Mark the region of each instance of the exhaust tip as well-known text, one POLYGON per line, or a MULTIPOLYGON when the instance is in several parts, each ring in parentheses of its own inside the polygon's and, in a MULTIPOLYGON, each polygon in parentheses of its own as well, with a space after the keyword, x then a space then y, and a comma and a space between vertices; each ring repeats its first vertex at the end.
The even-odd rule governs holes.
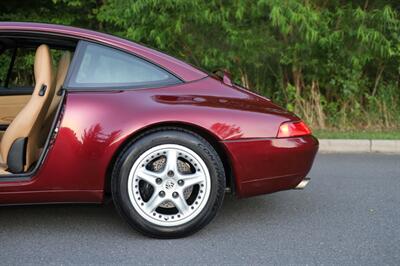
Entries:
POLYGON ((308 184, 310 182, 310 178, 306 177, 294 188, 300 190, 305 188, 308 184))

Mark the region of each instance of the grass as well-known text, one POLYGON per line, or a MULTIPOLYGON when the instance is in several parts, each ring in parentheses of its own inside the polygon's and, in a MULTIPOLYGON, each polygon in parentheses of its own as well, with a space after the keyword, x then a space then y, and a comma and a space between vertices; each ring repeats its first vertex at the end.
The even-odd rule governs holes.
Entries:
POLYGON ((374 131, 351 131, 343 132, 339 131, 321 130, 314 130, 313 133, 317 138, 322 139, 372 139, 395 140, 400 140, 400 130, 398 131, 390 131, 386 132, 374 131))

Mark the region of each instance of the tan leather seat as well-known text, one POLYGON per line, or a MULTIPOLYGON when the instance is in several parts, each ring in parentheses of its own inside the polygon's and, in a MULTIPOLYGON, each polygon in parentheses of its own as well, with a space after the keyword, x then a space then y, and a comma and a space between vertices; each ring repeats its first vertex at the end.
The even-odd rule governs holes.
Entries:
POLYGON ((51 123, 56 112, 56 110, 61 100, 61 96, 60 93, 59 93, 65 80, 71 60, 71 52, 67 51, 65 51, 60 60, 58 64, 56 78, 55 92, 45 118, 45 124, 51 124, 51 123))
POLYGON ((59 61, 57 69, 56 79, 56 83, 54 93, 49 107, 44 120, 42 131, 43 132, 42 137, 42 143, 45 143, 47 137, 51 129, 52 124, 57 111, 57 107, 59 106, 61 100, 61 96, 60 91, 65 80, 71 60, 71 52, 65 51, 59 61))
POLYGON ((47 45, 40 45, 36 51, 34 66, 35 83, 35 87, 31 98, 26 105, 18 114, 6 130, 2 139, 0 147, 1 161, 0 174, 6 174, 5 169, 9 172, 16 173, 27 171, 32 164, 38 159, 40 146, 41 132, 43 125, 44 119, 54 93, 54 82, 52 60, 50 50, 47 45))

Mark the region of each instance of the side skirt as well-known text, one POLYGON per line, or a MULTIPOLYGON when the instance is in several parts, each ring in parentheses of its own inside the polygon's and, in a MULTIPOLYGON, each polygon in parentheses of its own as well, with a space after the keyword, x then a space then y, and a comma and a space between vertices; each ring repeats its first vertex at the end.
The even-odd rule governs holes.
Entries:
POLYGON ((33 201, 36 204, 73 203, 103 203, 103 190, 45 190, 43 191, 34 191, 12 192, 0 192, 0 206, 9 205, 31 205, 33 201))

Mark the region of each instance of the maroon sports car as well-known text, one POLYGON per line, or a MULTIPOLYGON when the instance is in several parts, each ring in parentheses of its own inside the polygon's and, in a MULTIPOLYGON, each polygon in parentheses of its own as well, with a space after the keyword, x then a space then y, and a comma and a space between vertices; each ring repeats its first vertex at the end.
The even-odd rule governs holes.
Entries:
POLYGON ((225 71, 215 74, 209 74, 174 58, 124 39, 88 30, 57 25, 9 22, 0 24, 0 138, 0 204, 71 203, 102 203, 106 195, 110 194, 119 213, 136 229, 149 236, 166 238, 187 236, 205 226, 216 214, 221 205, 226 192, 234 193, 238 197, 246 197, 296 188, 303 188, 309 180, 306 176, 311 167, 318 148, 318 142, 309 129, 298 117, 271 102, 233 83, 225 71))

